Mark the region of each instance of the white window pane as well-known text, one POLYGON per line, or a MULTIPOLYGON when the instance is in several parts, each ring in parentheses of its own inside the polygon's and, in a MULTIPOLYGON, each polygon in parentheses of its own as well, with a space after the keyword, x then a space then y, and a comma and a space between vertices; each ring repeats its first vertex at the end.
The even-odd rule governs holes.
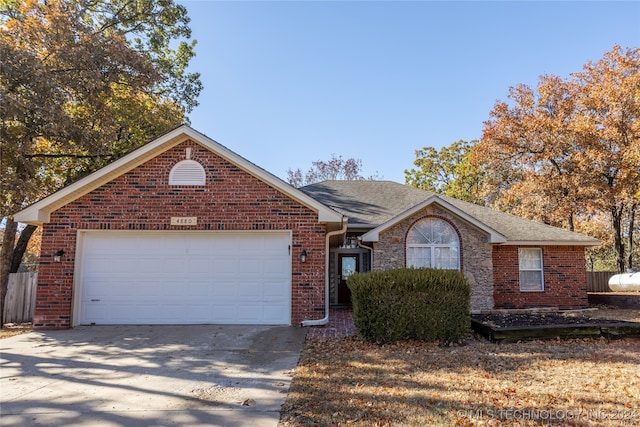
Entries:
POLYGON ((431 267, 431 248, 427 247, 408 247, 407 250, 407 264, 409 267, 413 267, 417 268, 424 267, 428 268, 431 267))
POLYGON ((357 262, 356 261, 356 257, 345 257, 347 256, 341 258, 342 264, 342 276, 343 280, 345 280, 354 273, 355 273, 356 269, 357 262))
POLYGON ((458 244, 458 236, 456 232, 453 228, 453 227, 450 226, 442 233, 441 238, 441 243, 444 244, 454 245, 457 246, 458 244))
POLYGON ((414 226, 409 233, 407 241, 409 243, 424 244, 428 244, 433 242, 433 227, 431 221, 428 219, 421 221, 414 225, 414 226))
POLYGON ((519 268, 522 270, 542 270, 542 253, 540 249, 524 249, 520 248, 519 251, 519 268))
POLYGON ((539 291, 543 289, 542 284, 542 271, 520 271, 520 289, 526 291, 539 291))
POLYGON ((434 249, 434 267, 442 269, 458 269, 458 257, 457 248, 448 247, 444 248, 439 247, 434 249))

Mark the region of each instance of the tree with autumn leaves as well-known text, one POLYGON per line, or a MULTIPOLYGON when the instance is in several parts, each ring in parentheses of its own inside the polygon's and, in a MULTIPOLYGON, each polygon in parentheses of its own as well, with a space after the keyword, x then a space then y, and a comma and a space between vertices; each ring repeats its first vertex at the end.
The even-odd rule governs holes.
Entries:
POLYGON ((483 182, 483 170, 471 162, 471 149, 479 142, 459 140, 450 146, 444 147, 439 151, 432 147, 426 147, 416 151, 415 167, 410 170, 405 170, 405 182, 414 187, 443 194, 447 196, 478 204, 483 204, 480 188, 483 182))
POLYGON ((0 0, 0 206, 5 229, 0 260, 0 305, 4 302, 8 274, 17 268, 34 226, 25 227, 16 243, 15 238, 18 228, 11 215, 24 207, 184 122, 186 114, 192 110, 202 87, 198 74, 187 72, 188 63, 194 55, 195 41, 190 41, 189 19, 185 7, 168 0, 0 0))
MULTIPOLYGON (((449 189, 473 178, 481 177, 481 185, 470 188, 466 199, 548 224, 593 235, 612 247, 615 253, 615 266, 620 272, 638 265, 634 257, 639 232, 636 217, 640 201, 640 49, 615 47, 596 63, 588 62, 582 70, 565 79, 554 76, 541 76, 536 89, 522 85, 510 88, 509 101, 497 101, 485 125, 482 140, 466 147, 460 160, 466 169, 456 164, 458 172, 447 178, 449 189)), ((406 172, 408 183, 426 188, 420 179, 433 173, 433 169, 425 172, 424 165, 447 163, 450 157, 446 148, 439 152, 425 149, 417 151, 416 168, 406 172)))

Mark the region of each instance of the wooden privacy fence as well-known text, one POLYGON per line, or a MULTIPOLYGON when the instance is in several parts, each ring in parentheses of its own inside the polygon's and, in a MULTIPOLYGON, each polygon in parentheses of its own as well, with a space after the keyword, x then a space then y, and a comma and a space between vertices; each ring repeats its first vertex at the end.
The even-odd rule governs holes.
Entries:
POLYGON ((612 292, 608 285, 609 278, 616 274, 616 272, 587 272, 587 288, 588 292, 612 292))
POLYGON ((3 323, 20 323, 31 322, 33 319, 38 274, 35 272, 10 273, 5 303, 3 317, 3 323))

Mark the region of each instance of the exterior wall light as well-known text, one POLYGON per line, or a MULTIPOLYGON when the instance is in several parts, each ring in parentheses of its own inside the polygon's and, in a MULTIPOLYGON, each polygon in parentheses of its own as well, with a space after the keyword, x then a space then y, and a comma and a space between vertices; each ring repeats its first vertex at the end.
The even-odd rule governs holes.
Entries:
POLYGON ((305 263, 306 262, 307 254, 306 250, 302 250, 301 254, 300 255, 300 261, 301 263, 305 263))
POLYGON ((53 260, 55 262, 60 262, 61 260, 61 258, 64 254, 64 250, 60 249, 54 253, 53 260))

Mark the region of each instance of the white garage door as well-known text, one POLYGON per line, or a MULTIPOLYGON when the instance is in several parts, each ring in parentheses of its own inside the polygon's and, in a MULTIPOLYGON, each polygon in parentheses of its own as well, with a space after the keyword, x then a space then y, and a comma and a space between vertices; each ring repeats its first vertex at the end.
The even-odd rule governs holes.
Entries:
POLYGON ((290 324, 291 283, 290 232, 285 232, 118 232, 88 232, 81 232, 79 324, 290 324))

